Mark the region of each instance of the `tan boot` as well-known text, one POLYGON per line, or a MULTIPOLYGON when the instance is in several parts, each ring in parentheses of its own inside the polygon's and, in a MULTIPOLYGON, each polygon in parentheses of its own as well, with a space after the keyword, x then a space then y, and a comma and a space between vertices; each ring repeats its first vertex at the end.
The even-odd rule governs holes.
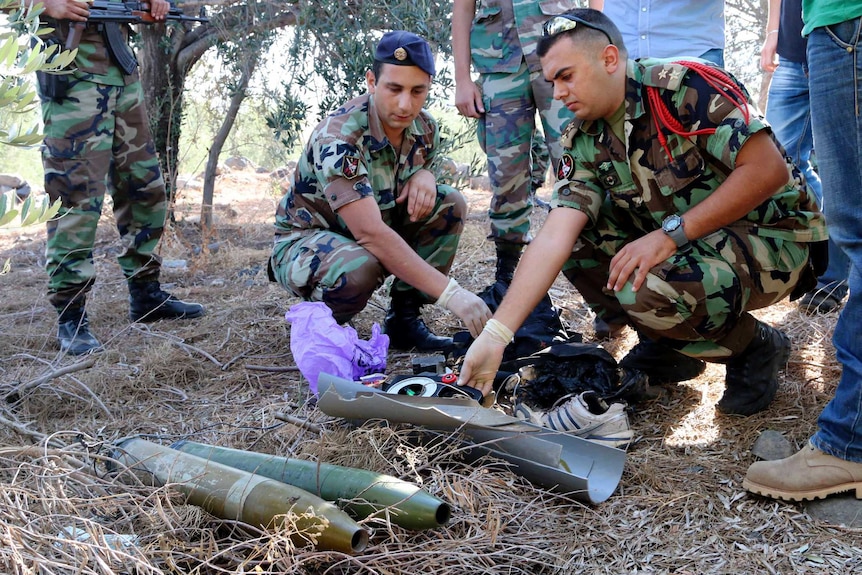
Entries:
POLYGON ((791 501, 809 500, 823 498, 829 495, 855 490, 856 499, 862 499, 862 463, 844 460, 827 454, 817 449, 809 443, 806 447, 792 456, 781 460, 755 462, 749 468, 743 483, 743 489, 768 497, 791 501))

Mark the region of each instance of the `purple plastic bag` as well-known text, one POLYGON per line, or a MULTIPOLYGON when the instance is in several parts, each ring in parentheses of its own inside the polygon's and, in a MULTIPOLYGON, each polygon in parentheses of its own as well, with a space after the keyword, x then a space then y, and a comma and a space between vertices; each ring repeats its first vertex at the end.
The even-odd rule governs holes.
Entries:
POLYGON ((378 372, 385 372, 389 340, 388 335, 382 334, 379 324, 373 324, 371 338, 367 341, 360 339, 354 329, 348 325, 340 326, 334 319, 331 311, 323 302, 302 302, 291 307, 285 315, 285 320, 291 324, 290 348, 297 366, 304 377, 309 381, 311 392, 318 394, 318 377, 321 372, 354 381, 363 376, 378 372))

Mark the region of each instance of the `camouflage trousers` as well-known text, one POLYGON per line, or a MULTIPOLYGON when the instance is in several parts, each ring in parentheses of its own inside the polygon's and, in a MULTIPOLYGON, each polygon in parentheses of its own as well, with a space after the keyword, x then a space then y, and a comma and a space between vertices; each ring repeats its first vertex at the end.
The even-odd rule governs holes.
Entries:
MULTIPOLYGON (((788 296, 800 278, 809 256, 809 245, 756 234, 753 225, 738 222, 691 243, 692 248, 687 254, 679 253, 651 269, 645 282, 637 292, 632 291, 630 281, 618 292, 606 289, 610 260, 622 246, 634 239, 630 226, 624 229, 613 218, 601 217, 593 228, 584 231, 563 271, 595 313, 610 324, 628 323, 641 332, 689 356, 717 362, 739 354, 747 347, 755 333, 755 319, 747 312, 769 306, 788 296)), ((603 217, 609 213, 603 207, 603 217)))
MULTIPOLYGON (((375 256, 352 239, 329 229, 305 229, 277 237, 270 260, 272 278, 293 294, 306 300, 325 302, 339 321, 345 321, 363 310, 374 291, 382 284, 389 273, 375 256)), ((398 233, 421 258, 442 273, 448 275, 459 243, 467 210, 466 203, 461 193, 449 186, 441 185, 437 188, 436 204, 430 215, 424 220, 414 223, 409 221, 405 204, 396 204, 395 209, 381 211, 384 222, 398 233)), ((399 279, 392 284, 392 292, 416 291, 425 302, 430 299, 399 279)))
POLYGON ((522 244, 530 242, 531 186, 531 148, 536 129, 536 111, 539 113, 552 165, 556 165, 561 155, 560 137, 562 129, 573 116, 562 103, 553 99, 553 86, 545 81, 540 72, 530 73, 524 62, 517 73, 484 73, 479 80, 485 113, 479 120, 477 130, 478 141, 487 157, 487 164, 493 196, 488 210, 491 222, 490 239, 522 244))
POLYGON ((531 192, 534 196, 536 191, 544 185, 550 164, 550 156, 548 147, 543 135, 537 131, 531 142, 531 192))
POLYGON ((95 279, 93 251, 97 228, 106 193, 111 193, 115 221, 122 242, 122 252, 117 259, 126 278, 135 277, 144 281, 158 279, 161 261, 154 253, 162 235, 166 214, 166 196, 165 187, 149 129, 140 81, 124 86, 109 86, 72 78, 65 99, 59 102, 43 100, 42 109, 45 136, 42 152, 46 191, 51 200, 61 199, 62 207, 57 217, 47 223, 46 267, 49 277, 48 298, 58 310, 74 302, 83 302, 95 279))

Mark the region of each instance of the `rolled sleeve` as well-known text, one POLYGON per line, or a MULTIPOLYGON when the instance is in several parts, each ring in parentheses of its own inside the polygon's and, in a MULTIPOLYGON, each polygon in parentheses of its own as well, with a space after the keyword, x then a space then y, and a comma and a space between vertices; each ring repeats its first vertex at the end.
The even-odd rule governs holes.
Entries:
POLYGON ((759 113, 754 110, 749 109, 749 119, 747 123, 741 111, 734 107, 732 112, 728 114, 722 122, 716 126, 716 132, 707 138, 707 151, 713 156, 732 169, 736 167, 736 160, 739 152, 748 139, 756 133, 770 127, 760 118, 759 113))

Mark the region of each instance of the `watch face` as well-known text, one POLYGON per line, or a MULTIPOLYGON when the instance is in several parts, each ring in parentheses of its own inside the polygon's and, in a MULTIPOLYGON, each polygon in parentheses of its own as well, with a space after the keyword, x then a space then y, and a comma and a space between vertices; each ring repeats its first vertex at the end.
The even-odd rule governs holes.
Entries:
POLYGON ((682 219, 679 215, 674 214, 674 215, 669 216, 663 221, 662 228, 665 232, 670 232, 674 231, 680 227, 682 219))

